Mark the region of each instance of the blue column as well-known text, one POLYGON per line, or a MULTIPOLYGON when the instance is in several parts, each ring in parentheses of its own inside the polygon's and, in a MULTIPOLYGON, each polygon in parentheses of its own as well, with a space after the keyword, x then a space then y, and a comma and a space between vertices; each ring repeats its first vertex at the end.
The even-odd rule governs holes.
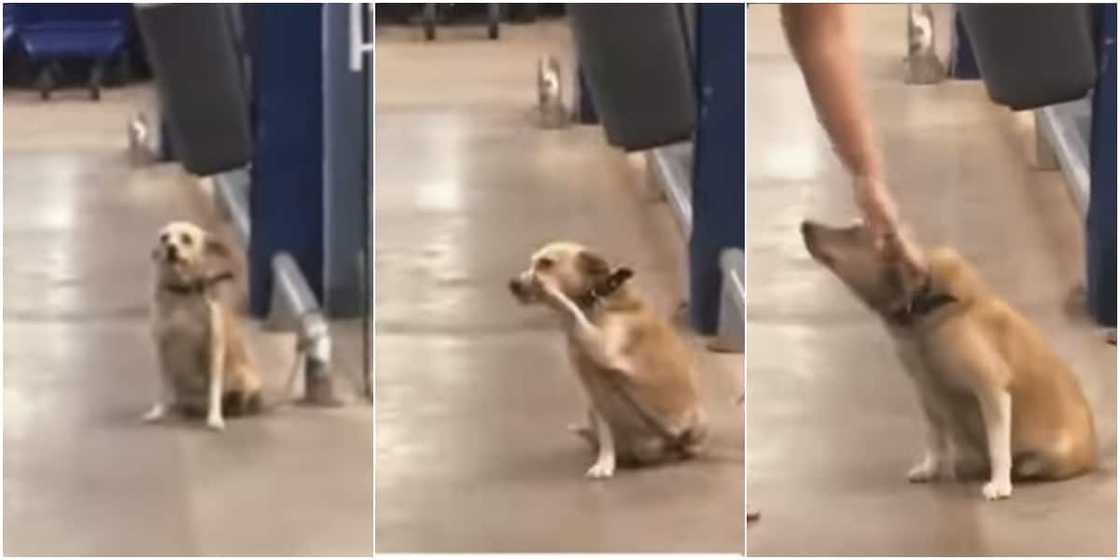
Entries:
POLYGON ((745 193, 744 158, 744 8, 742 4, 701 4, 697 10, 697 74, 699 111, 694 153, 693 184, 693 229, 690 241, 690 305, 693 325, 703 334, 715 333, 718 321, 721 274, 719 267, 720 250, 730 247, 743 248, 745 231, 744 201, 745 193))
POLYGON ((1117 288, 1116 264, 1117 256, 1117 168, 1116 157, 1117 122, 1116 105, 1117 99, 1116 40, 1117 4, 1095 6, 1098 27, 1099 63, 1100 69, 1093 99, 1090 157, 1090 196, 1087 223, 1087 278, 1089 306, 1094 317, 1101 323, 1114 326, 1116 322, 1117 288))
POLYGON ((267 314, 271 292, 271 259, 277 251, 286 251, 294 257, 319 301, 323 301, 324 222, 323 131, 322 5, 314 4, 252 5, 251 70, 255 118, 253 124, 254 149, 250 195, 251 231, 249 253, 250 311, 258 317, 267 314))

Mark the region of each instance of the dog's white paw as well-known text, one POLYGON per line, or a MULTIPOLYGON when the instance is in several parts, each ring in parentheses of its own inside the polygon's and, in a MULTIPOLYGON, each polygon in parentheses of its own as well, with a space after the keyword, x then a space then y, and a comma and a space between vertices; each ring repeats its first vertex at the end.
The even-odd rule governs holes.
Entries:
POLYGON ((587 478, 594 479, 603 479, 610 478, 613 476, 615 469, 615 465, 613 461, 598 461, 588 469, 585 475, 587 478))
POLYGON ((142 421, 151 423, 152 422, 156 422, 162 419, 166 416, 166 407, 161 403, 156 403, 141 417, 142 421))
POLYGON ((219 417, 212 417, 207 419, 207 427, 213 430, 218 431, 223 431, 225 428, 225 423, 223 419, 219 417))
POLYGON ((571 423, 566 426, 567 431, 587 441, 596 441, 595 433, 593 428, 585 424, 575 423, 571 423))
POLYGON ((940 462, 932 457, 926 457, 910 469, 907 474, 908 481, 914 483, 922 483, 932 481, 941 477, 940 462))
POLYGON ((1003 480, 992 480, 986 483, 982 489, 982 493, 987 500, 996 500, 1010 498, 1012 491, 1012 484, 1007 478, 1003 480))

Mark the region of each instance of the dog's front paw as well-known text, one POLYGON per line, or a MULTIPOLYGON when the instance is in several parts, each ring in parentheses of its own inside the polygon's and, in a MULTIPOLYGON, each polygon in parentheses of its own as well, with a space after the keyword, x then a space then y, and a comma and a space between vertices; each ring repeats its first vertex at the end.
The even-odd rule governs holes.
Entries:
POLYGON ((605 479, 610 478, 613 476, 615 469, 615 465, 613 461, 598 461, 588 469, 585 475, 587 478, 594 479, 605 479))
POLYGON ((1012 492, 1012 485, 1009 479, 992 480, 983 485, 982 492, 985 498, 990 501, 995 500, 1005 499, 1010 497, 1012 492))
POLYGON ((225 430, 225 423, 223 419, 219 417, 211 417, 207 419, 207 427, 211 429, 219 432, 225 430))
POLYGON ((166 416, 166 407, 161 403, 156 403, 141 417, 142 421, 150 423, 159 421, 166 416))

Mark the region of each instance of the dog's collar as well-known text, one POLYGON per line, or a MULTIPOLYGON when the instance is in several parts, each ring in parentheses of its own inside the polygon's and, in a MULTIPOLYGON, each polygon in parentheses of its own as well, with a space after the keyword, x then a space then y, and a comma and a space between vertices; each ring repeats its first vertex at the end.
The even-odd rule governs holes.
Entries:
POLYGON ((227 280, 231 280, 235 277, 231 271, 224 271, 213 276, 196 279, 190 282, 184 283, 167 283, 161 285, 162 289, 173 293, 184 295, 200 294, 220 282, 227 280))
POLYGON ((893 325, 904 327, 910 326, 918 320, 944 306, 959 301, 948 293, 937 293, 933 291, 931 278, 927 277, 925 283, 901 306, 895 309, 886 311, 886 319, 893 325))
POLYGON ((590 291, 573 299, 580 308, 589 309, 595 306, 599 301, 608 297, 617 291, 633 274, 632 270, 623 267, 616 270, 609 275, 601 282, 593 286, 590 291))

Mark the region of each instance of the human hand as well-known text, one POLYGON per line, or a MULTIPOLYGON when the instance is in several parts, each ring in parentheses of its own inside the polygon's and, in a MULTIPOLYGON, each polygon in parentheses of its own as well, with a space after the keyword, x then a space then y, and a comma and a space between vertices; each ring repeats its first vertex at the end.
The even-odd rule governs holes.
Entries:
POLYGON ((881 251, 890 251, 916 270, 924 270, 924 264, 919 251, 904 233, 898 219, 897 210, 888 188, 881 180, 868 176, 855 176, 853 188, 855 199, 864 218, 865 223, 874 237, 876 248, 881 251))
POLYGON ((898 228, 897 210, 889 191, 884 183, 879 179, 868 176, 855 176, 853 190, 855 201, 859 208, 866 224, 874 236, 878 245, 891 236, 897 234, 898 228))

